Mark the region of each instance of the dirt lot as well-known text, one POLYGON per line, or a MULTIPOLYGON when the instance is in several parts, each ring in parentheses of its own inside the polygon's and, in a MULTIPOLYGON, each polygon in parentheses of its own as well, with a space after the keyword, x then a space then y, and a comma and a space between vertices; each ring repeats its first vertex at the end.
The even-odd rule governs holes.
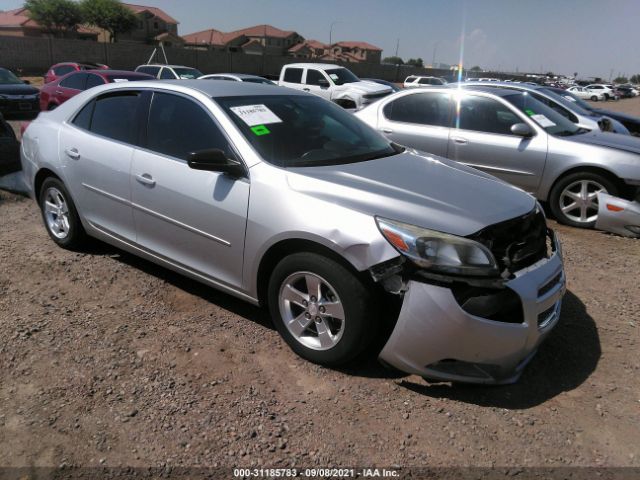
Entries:
POLYGON ((417 377, 396 376, 373 362, 342 371, 324 369, 299 359, 286 347, 260 310, 98 242, 83 254, 58 249, 46 235, 34 202, 0 191, 0 262, 0 408, 0 465, 29 466, 83 465, 126 466, 302 465, 307 466, 431 465, 525 466, 592 465, 640 466, 640 359, 638 355, 640 292, 637 276, 640 254, 640 241, 556 226, 563 240, 569 284, 561 321, 517 385, 502 387, 479 387, 428 383, 417 377))
MULTIPOLYGON (((33 201, 0 191, 0 431, 0 466, 221 466, 424 466, 640 466, 640 285, 637 279, 640 263, 640 241, 554 225, 563 241, 569 287, 559 324, 516 386, 481 387, 428 383, 416 376, 400 377, 371 362, 342 371, 325 369, 300 360, 286 347, 262 311, 97 241, 87 252, 73 253, 57 248, 47 236, 33 201)), ((606 103, 607 108, 636 108, 640 114, 640 99, 606 103)))

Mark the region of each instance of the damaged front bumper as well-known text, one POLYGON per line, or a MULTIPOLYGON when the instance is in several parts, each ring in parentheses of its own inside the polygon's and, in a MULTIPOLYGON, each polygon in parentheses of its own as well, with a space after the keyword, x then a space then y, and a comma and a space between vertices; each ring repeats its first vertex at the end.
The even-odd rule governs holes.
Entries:
POLYGON ((409 280, 398 319, 394 329, 378 357, 381 361, 407 373, 416 374, 429 379, 487 384, 506 384, 516 382, 526 365, 535 354, 537 348, 556 324, 560 315, 561 303, 566 287, 560 244, 552 233, 553 254, 517 272, 499 288, 491 290, 479 290, 480 296, 473 298, 474 290, 462 300, 455 287, 437 281, 428 283, 417 279, 409 280), (478 312, 487 312, 486 316, 479 316, 478 312))
POLYGON ((633 238, 640 238, 640 200, 632 201, 602 193, 598 193, 598 214, 595 226, 597 229, 633 238))

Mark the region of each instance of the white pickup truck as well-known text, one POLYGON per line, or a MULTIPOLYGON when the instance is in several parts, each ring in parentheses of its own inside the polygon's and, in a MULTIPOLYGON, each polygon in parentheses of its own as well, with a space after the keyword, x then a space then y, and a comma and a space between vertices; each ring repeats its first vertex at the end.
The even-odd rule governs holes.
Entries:
POLYGON ((348 69, 337 65, 313 63, 296 63, 283 66, 281 71, 278 84, 282 86, 306 91, 315 94, 332 101, 344 108, 351 109, 359 109, 392 93, 392 88, 373 82, 361 80, 348 69))

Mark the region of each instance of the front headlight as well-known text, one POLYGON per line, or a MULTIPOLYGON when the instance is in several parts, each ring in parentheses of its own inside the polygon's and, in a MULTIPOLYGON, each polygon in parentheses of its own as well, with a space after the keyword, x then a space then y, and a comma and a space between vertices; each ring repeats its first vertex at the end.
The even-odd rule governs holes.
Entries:
POLYGON ((484 245, 466 238, 427 229, 397 221, 376 217, 378 227, 382 234, 393 247, 420 267, 429 270, 444 273, 469 276, 499 276, 499 268, 493 255, 484 245))

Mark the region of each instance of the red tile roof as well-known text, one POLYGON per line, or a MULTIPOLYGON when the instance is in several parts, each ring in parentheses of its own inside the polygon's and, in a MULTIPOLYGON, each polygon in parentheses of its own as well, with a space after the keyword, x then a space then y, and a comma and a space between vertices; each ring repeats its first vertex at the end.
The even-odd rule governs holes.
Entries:
POLYGON ((181 36, 186 42, 192 44, 201 44, 222 46, 225 45, 230 41, 241 36, 241 34, 221 32, 215 29, 209 29, 181 36))
POLYGON ((359 48, 367 50, 382 51, 382 49, 366 42, 352 41, 340 41, 342 42, 337 42, 333 45, 336 45, 347 48, 359 48))
POLYGON ((143 13, 141 12, 147 11, 153 15, 157 16, 163 20, 168 23, 178 24, 179 22, 165 12, 161 9, 156 7, 152 7, 140 5, 125 3, 121 3, 125 6, 132 10, 136 14, 143 13))
POLYGON ((245 35, 249 37, 260 37, 265 36, 279 38, 285 38, 296 33, 297 32, 291 31, 285 31, 270 25, 258 25, 249 27, 231 32, 232 33, 241 34, 245 35))

